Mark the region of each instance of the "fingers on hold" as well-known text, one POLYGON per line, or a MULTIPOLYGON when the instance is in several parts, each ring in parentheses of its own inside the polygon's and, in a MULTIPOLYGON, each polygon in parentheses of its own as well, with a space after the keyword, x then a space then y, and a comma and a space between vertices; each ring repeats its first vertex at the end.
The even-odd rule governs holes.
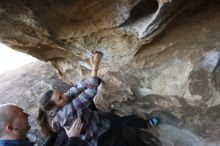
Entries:
POLYGON ((92 54, 99 54, 103 55, 104 54, 100 51, 98 51, 92 50, 92 54))

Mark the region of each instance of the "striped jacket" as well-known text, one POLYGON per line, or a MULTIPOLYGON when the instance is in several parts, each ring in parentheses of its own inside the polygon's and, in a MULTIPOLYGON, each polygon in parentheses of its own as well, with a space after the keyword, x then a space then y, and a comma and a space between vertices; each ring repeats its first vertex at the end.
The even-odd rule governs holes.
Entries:
POLYGON ((75 119, 76 120, 79 116, 81 119, 83 115, 87 115, 86 118, 87 116, 86 130, 84 134, 81 134, 81 139, 86 141, 89 145, 90 146, 97 146, 98 139, 100 135, 107 131, 110 125, 110 121, 106 118, 101 115, 101 112, 97 111, 93 111, 88 108, 88 107, 93 99, 97 92, 98 85, 98 78, 94 77, 91 77, 81 81, 77 84, 72 87, 65 93, 64 94, 72 101, 67 104, 56 112, 54 117, 52 119, 52 127, 57 130, 58 130, 63 127, 68 126, 66 127, 71 126, 75 119))

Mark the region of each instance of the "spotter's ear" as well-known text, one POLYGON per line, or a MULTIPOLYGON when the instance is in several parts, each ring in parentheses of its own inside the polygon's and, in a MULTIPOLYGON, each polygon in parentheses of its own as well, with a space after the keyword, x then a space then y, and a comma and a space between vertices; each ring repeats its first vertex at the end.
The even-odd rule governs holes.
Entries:
POLYGON ((6 133, 7 132, 13 132, 15 130, 11 124, 9 124, 5 126, 6 133))

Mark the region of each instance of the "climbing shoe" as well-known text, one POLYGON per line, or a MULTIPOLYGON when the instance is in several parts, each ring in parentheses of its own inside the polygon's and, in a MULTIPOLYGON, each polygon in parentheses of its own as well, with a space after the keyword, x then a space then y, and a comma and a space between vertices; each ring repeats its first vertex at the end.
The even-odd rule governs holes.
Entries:
POLYGON ((154 127, 158 125, 159 125, 159 118, 157 117, 151 117, 151 118, 147 120, 147 124, 148 128, 154 127))

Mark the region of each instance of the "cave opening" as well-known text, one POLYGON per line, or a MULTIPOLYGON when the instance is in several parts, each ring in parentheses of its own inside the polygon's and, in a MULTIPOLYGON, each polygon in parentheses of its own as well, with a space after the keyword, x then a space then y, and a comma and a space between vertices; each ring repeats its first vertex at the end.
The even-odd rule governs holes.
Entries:
POLYGON ((0 43, 0 65, 1 71, 0 69, 0 74, 2 74, 8 71, 13 70, 14 70, 21 67, 26 64, 36 61, 37 59, 31 56, 21 52, 19 52, 5 45, 0 43))
POLYGON ((151 16, 157 11, 158 7, 159 6, 157 1, 155 0, 143 0, 139 2, 130 12, 130 17, 125 21, 123 25, 129 25, 139 20, 139 19, 151 16))

